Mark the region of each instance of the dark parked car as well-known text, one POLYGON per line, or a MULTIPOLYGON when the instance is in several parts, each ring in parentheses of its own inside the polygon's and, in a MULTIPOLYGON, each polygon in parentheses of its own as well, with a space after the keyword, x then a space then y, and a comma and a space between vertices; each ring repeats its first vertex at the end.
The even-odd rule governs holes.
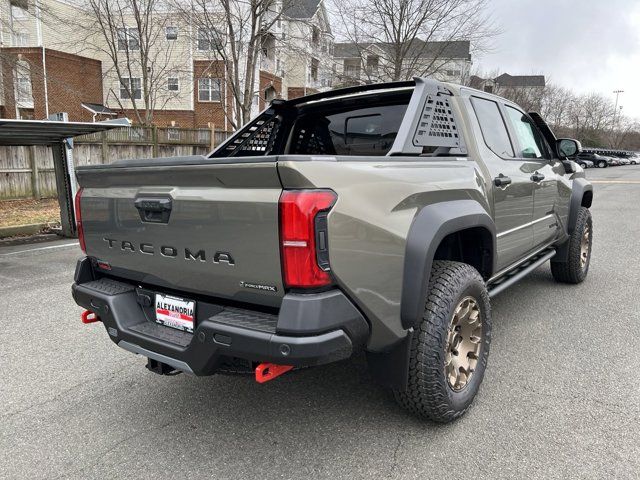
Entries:
POLYGON ((593 162, 594 165, 599 168, 605 168, 611 164, 611 160, 607 157, 602 156, 594 153, 588 152, 581 152, 572 159, 579 164, 583 161, 587 160, 593 162))

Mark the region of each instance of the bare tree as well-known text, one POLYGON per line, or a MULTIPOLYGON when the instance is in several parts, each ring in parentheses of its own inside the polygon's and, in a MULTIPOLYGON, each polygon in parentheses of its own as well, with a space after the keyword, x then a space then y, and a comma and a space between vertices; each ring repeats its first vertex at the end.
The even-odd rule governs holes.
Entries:
POLYGON ((619 149, 633 149, 635 150, 640 149, 640 144, 637 143, 637 138, 640 133, 640 122, 631 119, 623 116, 617 124, 615 128, 610 132, 608 144, 610 148, 619 149), (636 142, 634 145, 634 138, 636 142))
POLYGON ((174 0, 171 7, 179 13, 185 23, 191 24, 194 44, 205 47, 199 49, 209 53, 208 57, 215 71, 214 62, 220 62, 224 71, 224 81, 231 96, 231 108, 224 108, 227 118, 234 130, 250 120, 254 96, 258 89, 260 60, 262 54, 277 49, 280 41, 272 32, 274 25, 282 21, 284 9, 294 0, 220 0, 214 3, 210 0, 192 0, 190 4, 180 0, 174 0))
POLYGON ((418 76, 427 76, 437 74, 447 67, 447 50, 452 42, 458 40, 468 40, 475 51, 488 50, 493 37, 499 33, 488 13, 488 0, 333 0, 343 39, 352 44, 365 65, 368 56, 377 54, 381 58, 376 68, 364 68, 369 80, 403 80, 418 76))
POLYGON ((162 108, 179 93, 167 87, 169 76, 183 76, 188 69, 186 65, 182 65, 172 42, 166 42, 166 27, 174 25, 172 18, 166 7, 166 2, 161 0, 80 0, 76 4, 79 13, 76 18, 56 19, 49 15, 48 21, 64 21, 73 25, 78 35, 82 36, 81 49, 74 49, 79 53, 86 53, 95 57, 106 59, 105 81, 109 82, 115 78, 118 86, 108 90, 107 101, 112 99, 124 110, 131 110, 136 122, 149 126, 153 121, 154 111, 162 108))
POLYGON ((549 124, 555 127, 559 127, 568 124, 568 118, 570 109, 572 104, 575 100, 575 95, 569 90, 563 87, 548 83, 545 88, 544 94, 541 103, 540 113, 546 120, 549 124))

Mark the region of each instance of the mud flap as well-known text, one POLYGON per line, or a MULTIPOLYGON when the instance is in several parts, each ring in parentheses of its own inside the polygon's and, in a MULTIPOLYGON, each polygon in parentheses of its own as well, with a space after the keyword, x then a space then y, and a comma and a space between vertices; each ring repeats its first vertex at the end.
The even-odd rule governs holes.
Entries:
POLYGON ((390 350, 383 352, 366 352, 368 366, 373 379, 380 385, 399 391, 405 391, 407 387, 408 383, 409 360, 412 340, 414 332, 411 328, 407 333, 403 340, 393 346, 390 350))

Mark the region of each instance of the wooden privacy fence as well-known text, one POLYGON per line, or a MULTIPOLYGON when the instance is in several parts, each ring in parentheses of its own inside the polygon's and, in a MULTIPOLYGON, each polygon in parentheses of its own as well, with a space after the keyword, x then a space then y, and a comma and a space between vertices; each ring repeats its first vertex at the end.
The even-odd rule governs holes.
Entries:
MULTIPOLYGON (((207 129, 196 129, 149 127, 135 127, 116 129, 105 132, 78 137, 74 139, 73 157, 75 166, 103 164, 108 164, 120 159, 127 159, 178 156, 206 154, 229 137, 230 132, 207 129)), ((56 196, 56 188, 51 147, 33 146, 31 147, 0 147, 0 199, 37 198, 56 196)))

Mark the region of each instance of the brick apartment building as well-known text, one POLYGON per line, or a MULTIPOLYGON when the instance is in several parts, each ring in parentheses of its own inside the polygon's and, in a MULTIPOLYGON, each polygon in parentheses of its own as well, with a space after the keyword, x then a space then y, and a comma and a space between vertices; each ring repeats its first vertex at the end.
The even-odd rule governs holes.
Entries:
POLYGON ((0 117, 5 118, 30 119, 42 119, 53 113, 67 111, 71 120, 92 121, 93 115, 82 104, 102 104, 102 63, 98 60, 40 47, 0 47, 0 117))
MULTIPOLYGON (((90 120, 101 117, 96 112, 127 117, 137 122, 132 96, 138 108, 143 110, 141 72, 134 69, 126 80, 128 87, 124 88, 112 61, 103 48, 91 49, 82 43, 86 35, 65 24, 64 19, 80 16, 77 5, 67 0, 0 0, 0 114, 7 118, 44 118, 50 113, 68 111, 70 120, 90 120)), ((165 59, 166 78, 155 85, 161 98, 153 112, 153 123, 157 125, 231 130, 228 114, 233 110, 233 96, 227 81, 231 67, 220 60, 210 42, 204 41, 199 29, 175 16, 165 14, 156 48, 168 52, 165 59)), ((331 65, 327 60, 320 65, 319 58, 329 52, 333 41, 323 0, 296 0, 284 7, 282 18, 264 35, 256 72, 256 89, 252 103, 252 114, 261 111, 273 97, 287 98, 314 92, 329 85, 331 65)), ((118 28, 118 50, 122 50, 121 58, 139 48, 139 42, 130 36, 136 21, 124 17, 122 28, 118 28), (124 35, 120 42, 120 29, 124 35)))

